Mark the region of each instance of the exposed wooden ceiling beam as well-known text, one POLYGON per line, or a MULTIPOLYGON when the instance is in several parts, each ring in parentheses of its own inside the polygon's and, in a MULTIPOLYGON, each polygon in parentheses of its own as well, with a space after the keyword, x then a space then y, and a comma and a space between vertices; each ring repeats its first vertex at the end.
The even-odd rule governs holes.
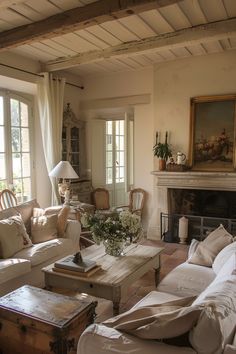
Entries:
POLYGON ((4 8, 11 7, 13 5, 14 5, 25 2, 25 0, 1 0, 0 3, 0 8, 4 8))
POLYGON ((71 58, 61 58, 57 60, 48 62, 44 67, 44 71, 55 71, 69 68, 77 66, 81 64, 103 60, 104 59, 115 58, 148 51, 155 51, 163 49, 172 49, 178 47, 183 47, 188 45, 192 45, 200 43, 204 43, 213 40, 218 40, 234 36, 236 36, 236 18, 202 25, 177 31, 156 36, 138 41, 134 41, 105 49, 103 50, 96 50, 84 53, 82 53, 71 58))
POLYGON ((86 28, 90 26, 103 23, 107 21, 129 16, 138 13, 152 9, 155 9, 173 4, 183 1, 184 0, 100 0, 82 7, 71 9, 64 12, 30 24, 25 25, 6 31, 0 33, 0 51, 16 47, 20 45, 27 44, 48 38, 52 38, 57 36, 77 30, 86 28))

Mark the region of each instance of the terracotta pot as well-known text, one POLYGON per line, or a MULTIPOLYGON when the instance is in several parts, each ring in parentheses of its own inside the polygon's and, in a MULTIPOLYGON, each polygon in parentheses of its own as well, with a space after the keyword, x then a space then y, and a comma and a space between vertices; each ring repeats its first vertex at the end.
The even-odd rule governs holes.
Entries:
POLYGON ((159 159, 159 169, 160 171, 164 171, 166 168, 166 160, 162 159, 159 159))

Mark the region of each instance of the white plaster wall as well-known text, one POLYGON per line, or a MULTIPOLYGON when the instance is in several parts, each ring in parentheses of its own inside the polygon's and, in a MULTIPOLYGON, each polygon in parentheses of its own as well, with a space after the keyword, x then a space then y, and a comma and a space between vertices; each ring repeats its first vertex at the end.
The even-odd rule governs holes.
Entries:
MULTIPOLYGON (((155 66, 154 71, 154 130, 161 131, 163 139, 165 131, 170 132, 170 141, 174 152, 181 151, 188 155, 190 119, 190 97, 223 94, 236 93, 236 51, 230 52, 197 57, 164 63, 155 66)), ((156 227, 158 218, 157 211, 159 203, 158 198, 157 188, 154 188, 153 195, 156 202, 150 222, 150 230, 149 237, 155 239, 160 237, 158 228, 156 227)), ((157 159, 155 159, 154 164, 155 169, 157 169, 157 159)), ((160 198, 162 193, 159 193, 160 198)))
POLYGON ((153 68, 148 68, 148 69, 137 71, 132 71, 120 73, 110 74, 106 74, 94 76, 90 76, 84 79, 84 89, 81 98, 84 100, 101 99, 115 97, 122 97, 141 94, 152 93, 153 89, 153 68))
POLYGON ((170 62, 156 66, 154 70, 154 99, 155 121, 155 130, 159 130, 164 134, 166 130, 170 132, 170 142, 175 152, 180 151, 184 152, 188 158, 189 133, 190 121, 190 98, 197 96, 212 95, 234 93, 236 92, 236 51, 230 52, 191 58, 170 62))

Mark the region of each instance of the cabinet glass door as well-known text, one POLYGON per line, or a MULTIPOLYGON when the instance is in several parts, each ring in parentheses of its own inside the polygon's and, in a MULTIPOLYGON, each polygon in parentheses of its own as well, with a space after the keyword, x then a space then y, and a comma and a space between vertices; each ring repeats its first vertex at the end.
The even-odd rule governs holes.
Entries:
POLYGON ((72 127, 70 131, 70 137, 71 135, 70 144, 70 161, 72 166, 78 175, 79 175, 79 138, 80 140, 79 132, 79 128, 77 127, 72 127))

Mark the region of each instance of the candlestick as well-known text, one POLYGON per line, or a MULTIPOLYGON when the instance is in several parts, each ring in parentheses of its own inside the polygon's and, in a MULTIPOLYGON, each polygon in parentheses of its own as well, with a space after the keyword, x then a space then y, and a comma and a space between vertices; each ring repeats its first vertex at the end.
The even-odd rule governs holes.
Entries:
POLYGON ((165 144, 167 144, 168 132, 166 130, 165 140, 165 144))

